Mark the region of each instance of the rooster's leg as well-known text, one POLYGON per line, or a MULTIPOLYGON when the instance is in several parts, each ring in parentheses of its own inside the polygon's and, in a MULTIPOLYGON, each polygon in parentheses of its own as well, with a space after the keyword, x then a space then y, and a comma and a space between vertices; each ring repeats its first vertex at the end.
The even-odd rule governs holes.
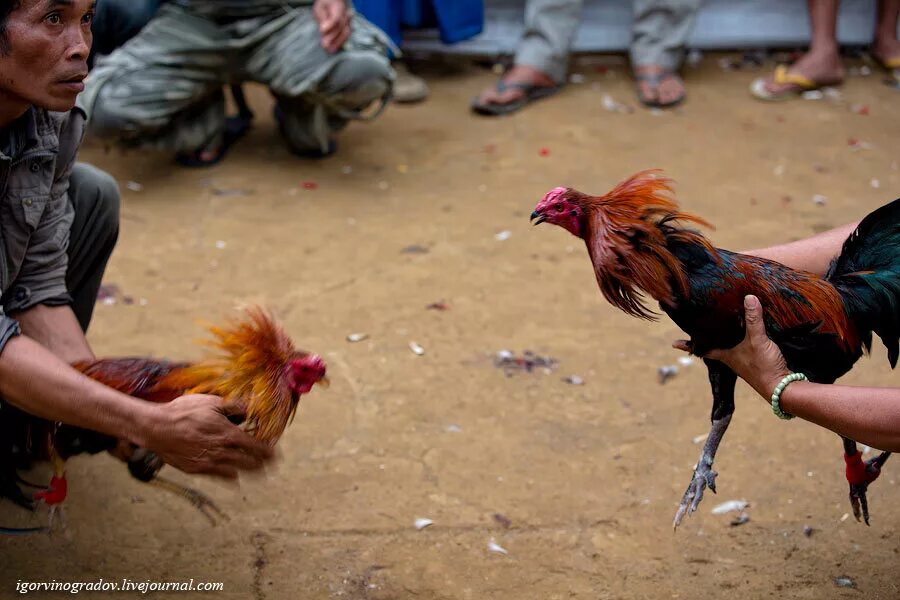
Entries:
POLYGON ((187 500, 207 518, 213 526, 217 525, 219 519, 228 521, 229 518, 215 503, 211 498, 197 490, 183 486, 179 484, 161 477, 157 476, 149 482, 151 484, 178 495, 187 500))
POLYGON ((71 539, 71 534, 68 529, 68 523, 64 504, 54 504, 49 507, 48 514, 48 521, 45 530, 48 534, 55 535, 61 534, 66 538, 71 539))
POLYGON ((165 464, 154 452, 141 448, 134 448, 128 460, 128 468, 132 476, 141 481, 152 484, 177 495, 187 500, 205 516, 215 526, 218 518, 224 520, 228 520, 227 515, 207 496, 203 493, 158 476, 158 473, 165 464))
POLYGON ((890 456, 891 452, 883 452, 877 456, 867 461, 863 461, 855 441, 843 437, 845 455, 846 473, 849 485, 849 497, 854 516, 859 521, 862 516, 867 526, 869 524, 869 513, 866 493, 869 484, 879 477, 882 466, 890 456))
POLYGON ((708 369, 713 398, 711 418, 712 425, 691 480, 674 517, 673 526, 677 528, 686 514, 694 513, 703 497, 703 490, 708 487, 714 494, 716 491, 715 480, 717 473, 712 468, 716 453, 734 412, 734 391, 736 380, 736 374, 719 361, 705 360, 708 369))

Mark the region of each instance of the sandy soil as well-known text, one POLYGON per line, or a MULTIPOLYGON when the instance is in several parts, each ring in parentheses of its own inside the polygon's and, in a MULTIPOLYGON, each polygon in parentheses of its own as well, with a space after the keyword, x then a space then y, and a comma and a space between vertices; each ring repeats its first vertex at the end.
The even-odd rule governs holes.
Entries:
MULTIPOLYGON (((122 236, 106 278, 136 302, 98 306, 90 339, 100 355, 197 356, 198 319, 217 320, 242 303, 259 302, 274 309, 300 344, 327 357, 334 385, 307 397, 281 445, 282 459, 266 476, 244 479, 239 487, 168 473, 215 496, 232 520, 214 528, 184 501, 131 480, 124 467, 106 455, 70 463, 69 538, 0 538, 0 597, 12 597, 16 580, 222 581, 221 598, 488 599, 786 597, 795 598, 900 598, 900 486, 894 461, 871 490, 872 527, 850 519, 838 437, 807 423, 781 422, 741 383, 737 414, 718 458, 719 490, 674 534, 670 522, 700 449, 691 439, 708 429, 709 393, 705 370, 695 363, 661 387, 655 371, 679 357, 668 345, 679 333, 670 322, 644 323, 616 311, 602 301, 581 243, 556 228, 530 228, 527 215, 546 189, 563 184, 599 193, 638 169, 660 166, 676 179, 682 204, 719 226, 711 236, 719 246, 738 249, 800 238, 852 220, 896 196, 900 188, 898 95, 875 75, 849 79, 841 101, 798 101, 770 106, 752 100, 745 90, 757 71, 721 72, 713 57, 687 74, 690 101, 674 113, 610 113, 601 108, 602 93, 633 104, 632 88, 621 65, 604 74, 589 64, 575 67, 587 80, 509 119, 487 120, 468 115, 468 100, 494 76, 474 68, 431 77, 432 99, 417 107, 392 107, 375 124, 350 126, 334 159, 312 163, 295 160, 280 144, 261 89, 251 95, 259 114, 256 129, 220 166, 206 171, 177 169, 166 156, 109 153, 91 143, 82 157, 112 172, 123 185, 122 236), (507 375, 491 362, 500 349, 537 351, 560 361, 556 371, 507 375), (738 527, 709 510, 728 499, 747 499, 750 522, 738 527), (837 588, 834 577, 851 576, 860 591, 837 588), (371 336, 356 345, 344 340, 353 331, 371 336), (418 516, 435 522, 420 532, 412 526, 418 516), (572 373, 585 378, 582 387, 561 380, 572 373), (445 312, 425 308, 439 299, 450 305, 445 312), (868 105, 869 116, 850 110, 854 102, 868 105), (423 357, 409 351, 411 340, 426 348, 423 357), (510 554, 488 552, 491 538, 510 554), (873 145, 854 152, 850 137, 873 145), (140 182, 142 191, 124 189, 127 181, 140 182), (403 253, 412 244, 428 252, 403 253)), ((862 361, 846 382, 891 386, 895 381, 879 344, 872 359, 862 361)), ((0 525, 40 523, 2 503, 0 525)))

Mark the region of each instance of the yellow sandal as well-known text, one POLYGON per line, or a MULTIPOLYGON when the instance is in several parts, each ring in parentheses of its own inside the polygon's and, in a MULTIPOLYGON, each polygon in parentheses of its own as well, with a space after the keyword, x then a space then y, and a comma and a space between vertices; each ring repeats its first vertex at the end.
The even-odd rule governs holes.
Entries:
POLYGON ((777 92, 771 92, 766 85, 766 78, 758 78, 751 83, 750 90, 751 94, 758 99, 768 101, 778 101, 796 97, 806 91, 815 90, 825 86, 840 83, 839 80, 827 83, 815 81, 803 75, 788 72, 788 67, 784 65, 778 65, 775 70, 772 81, 777 85, 791 85, 796 87, 777 92))
POLYGON ((881 67, 892 77, 897 81, 900 82, 900 56, 896 56, 885 60, 883 60, 876 58, 876 60, 881 67))

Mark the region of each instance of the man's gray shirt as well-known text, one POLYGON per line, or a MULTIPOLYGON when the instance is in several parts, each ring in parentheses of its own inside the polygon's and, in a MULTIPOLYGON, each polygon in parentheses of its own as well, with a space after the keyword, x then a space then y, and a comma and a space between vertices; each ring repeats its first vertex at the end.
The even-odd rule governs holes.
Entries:
POLYGON ((23 116, 7 127, 0 130, 0 352, 11 337, 19 334, 18 323, 6 314, 24 310, 39 304, 60 305, 71 302, 66 286, 67 253, 73 210, 68 195, 69 179, 84 130, 85 114, 78 108, 66 113, 56 113, 32 107, 23 116))

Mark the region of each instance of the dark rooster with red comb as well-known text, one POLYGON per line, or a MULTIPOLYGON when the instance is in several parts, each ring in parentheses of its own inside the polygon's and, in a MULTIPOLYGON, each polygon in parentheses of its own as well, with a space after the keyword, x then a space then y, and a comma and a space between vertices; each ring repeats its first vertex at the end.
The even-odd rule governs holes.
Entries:
MULTIPOLYGON (((703 235, 685 225, 708 225, 703 219, 681 211, 672 196, 671 181, 656 171, 643 171, 621 183, 605 196, 593 196, 568 188, 554 188, 539 203, 530 217, 536 223, 555 223, 585 241, 601 292, 610 303, 632 316, 655 319, 644 298, 648 296, 690 337, 690 349, 696 356, 737 345, 745 336, 743 302, 747 294, 757 295, 765 309, 765 329, 782 352, 791 371, 803 373, 813 382, 831 383, 851 369, 864 351, 868 352, 875 332, 886 345, 891 366, 897 366, 900 332, 900 199, 869 214, 848 238, 824 277, 791 269, 777 262, 715 248, 703 235)), ((706 360, 713 397, 711 430, 673 522, 676 527, 687 513, 695 512, 706 487, 716 492, 713 461, 734 411, 735 373, 719 361, 706 360)), ((854 440, 843 438, 846 470, 854 516, 870 522, 866 490, 890 455, 886 452, 864 462, 854 440)))

